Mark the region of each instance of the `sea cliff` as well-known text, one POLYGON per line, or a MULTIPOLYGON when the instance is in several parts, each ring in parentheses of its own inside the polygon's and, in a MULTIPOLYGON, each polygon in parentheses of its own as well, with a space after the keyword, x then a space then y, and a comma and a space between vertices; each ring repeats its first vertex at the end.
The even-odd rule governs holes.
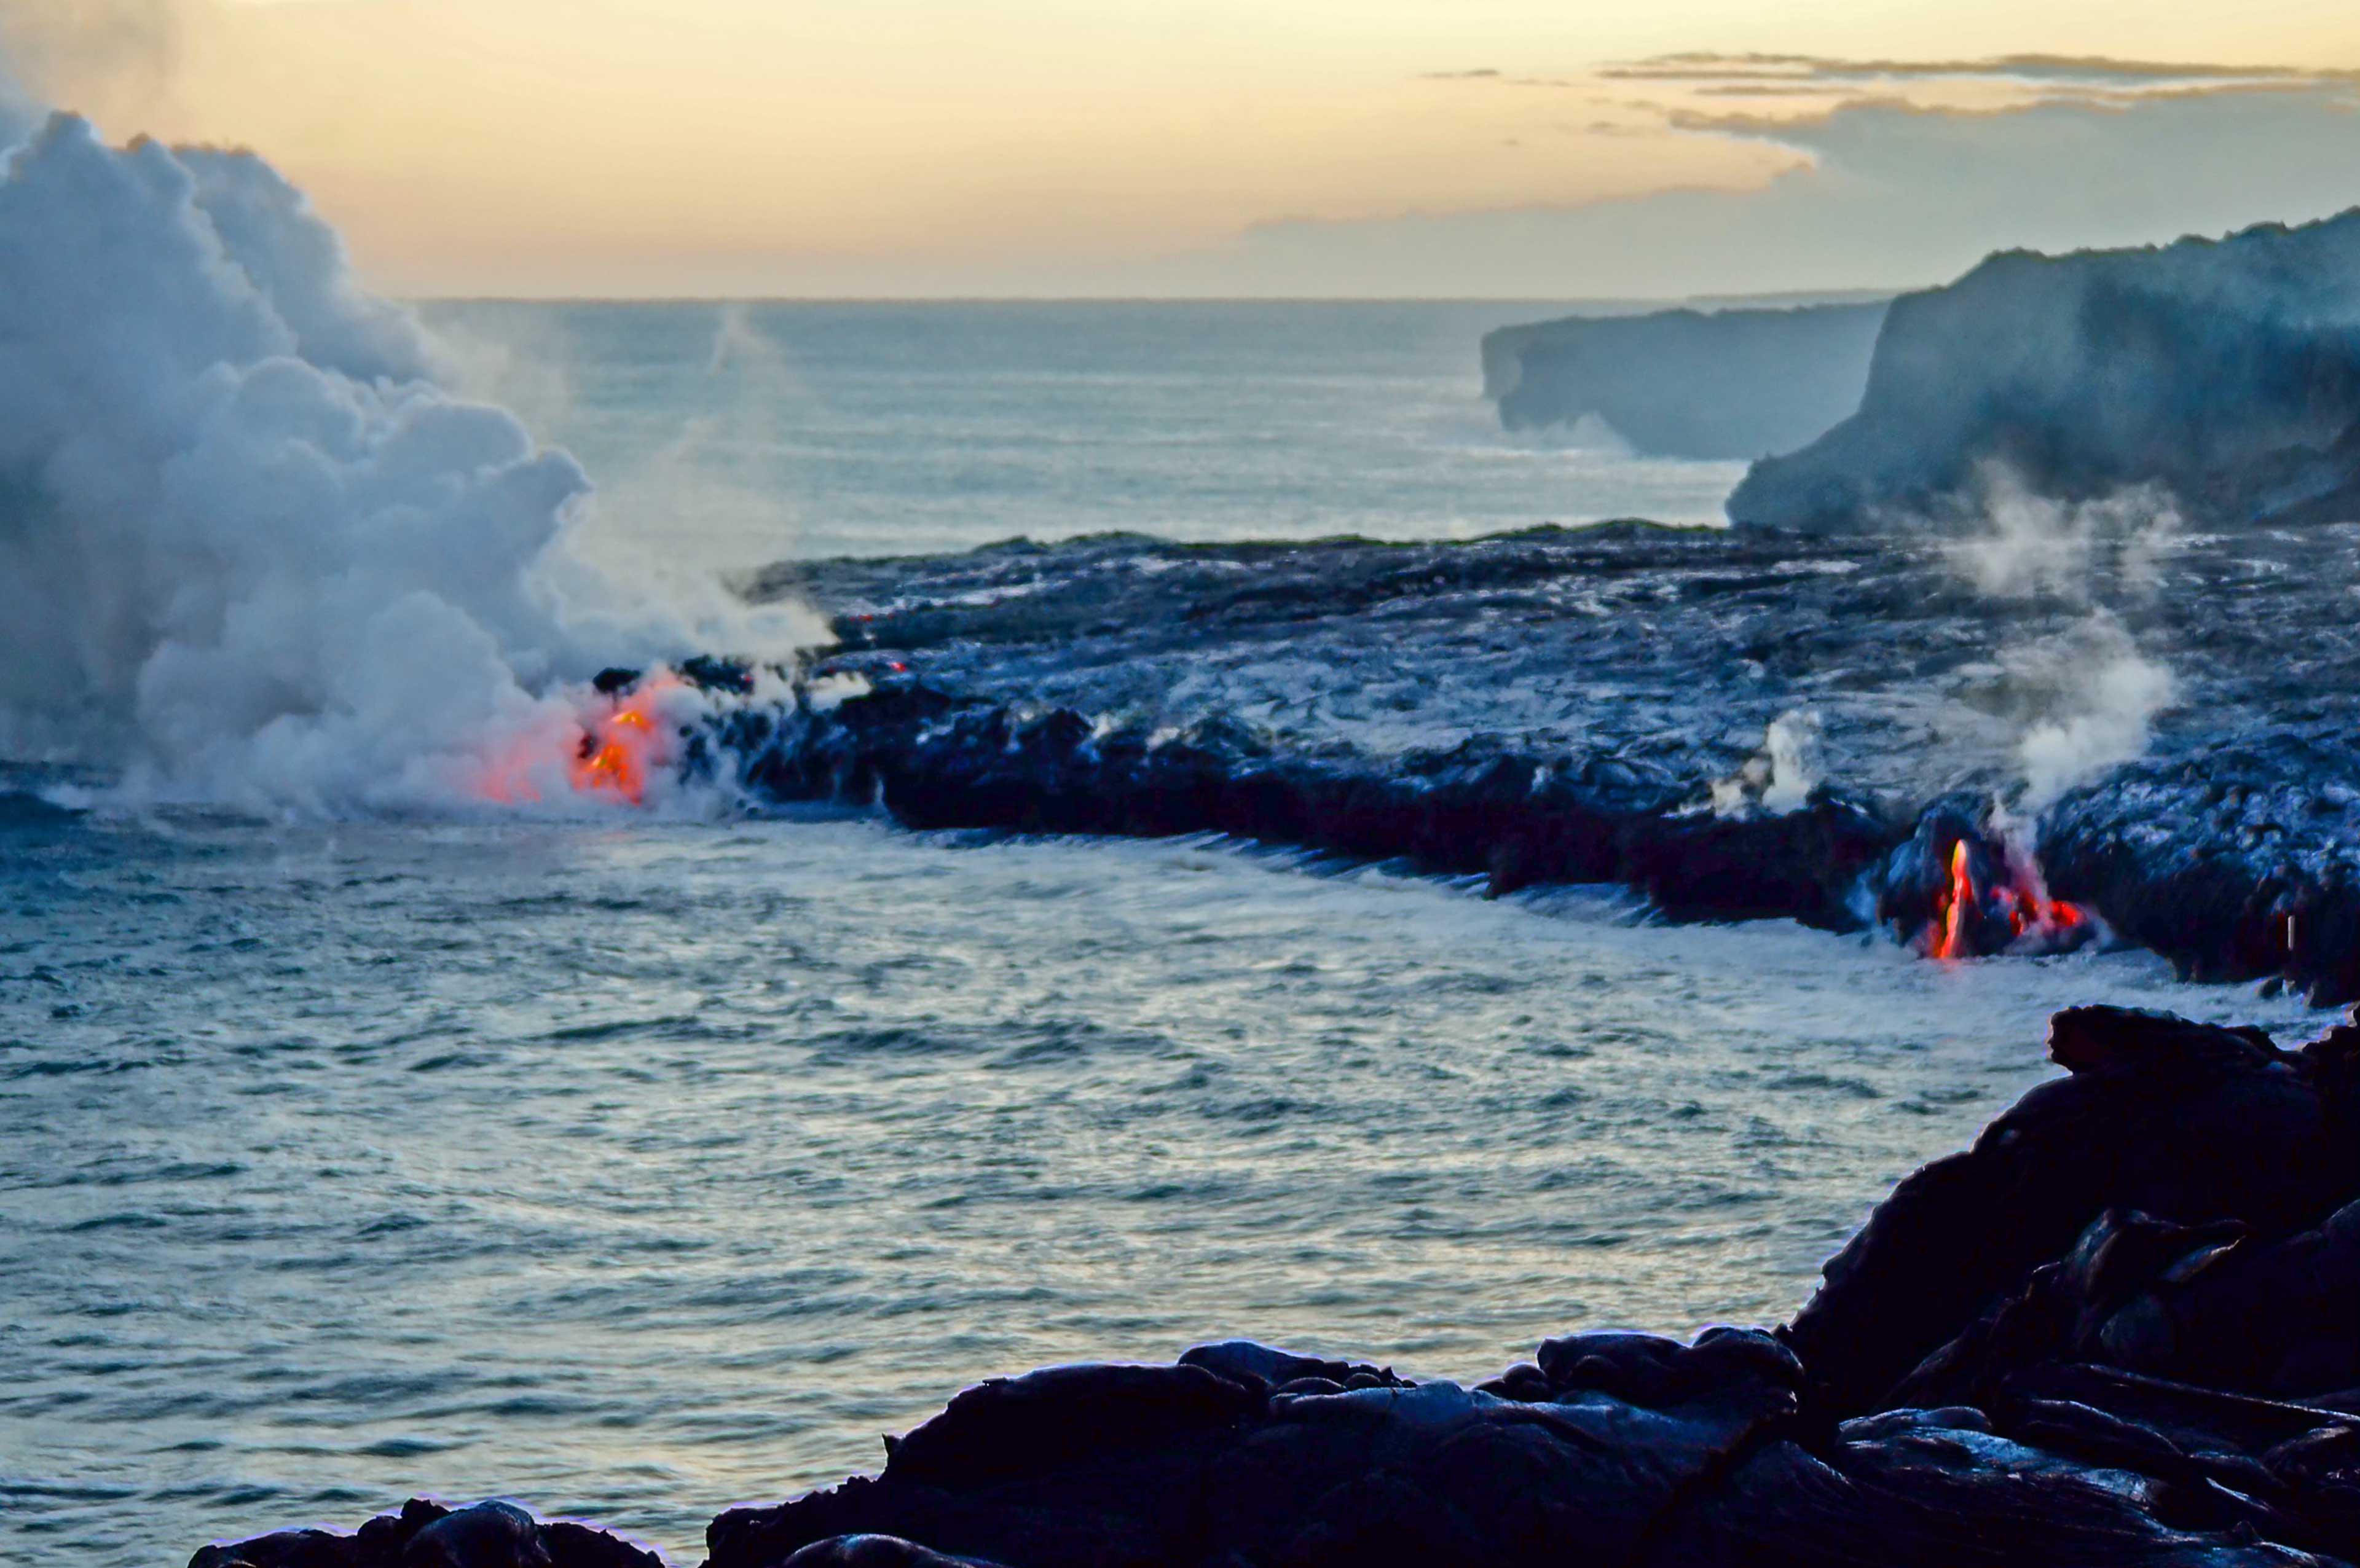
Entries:
POLYGON ((1588 418, 1601 420, 1642 455, 1698 459, 1750 459, 1795 448, 1822 433, 1858 408, 1885 301, 1773 309, 1677 310, 1632 316, 1583 316, 1495 330, 1481 340, 1485 390, 1509 430, 1573 425, 1588 418))
POLYGON ((2210 524, 2332 522, 2360 516, 2360 209, 2300 227, 2266 223, 2217 240, 2189 238, 2166 246, 2044 256, 2022 251, 1993 256, 1950 286, 1899 297, 1884 318, 1857 413, 1799 450, 1756 463, 1727 503, 1732 522, 1821 534, 1946 522, 1975 509, 1990 467, 2004 466, 2025 489, 2066 500, 2099 497, 2133 486, 2154 486, 2210 524))

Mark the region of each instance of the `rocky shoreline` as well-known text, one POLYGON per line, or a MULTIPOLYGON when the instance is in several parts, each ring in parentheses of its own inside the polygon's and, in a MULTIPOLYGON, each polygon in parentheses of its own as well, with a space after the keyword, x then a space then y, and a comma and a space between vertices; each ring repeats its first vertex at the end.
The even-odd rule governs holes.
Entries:
POLYGON ((1341 539, 1295 545, 1186 547, 1121 537, 901 561, 813 562, 760 592, 806 591, 836 607, 839 645, 810 670, 835 700, 748 704, 720 714, 694 759, 755 801, 879 806, 912 828, 1150 836, 1205 833, 1481 879, 1491 893, 1546 883, 1622 883, 1671 920, 1783 918, 1837 931, 1874 929, 1946 957, 2051 952, 2107 935, 2159 952, 2190 979, 2279 981, 2325 1007, 2360 999, 2359 643, 2340 606, 2359 537, 2347 528, 2165 537, 2058 515, 2049 524, 2096 530, 2025 562, 1992 540, 1825 539, 1614 525, 1408 547, 1341 539), (2027 749, 2038 735, 2090 753, 2033 792, 2027 749), (2123 713, 2125 675, 2157 688, 2153 712, 2123 713), (2001 565, 2027 573, 2001 589, 1974 578, 2001 565))
MULTIPOLYGON (((2052 1019, 2049 1054, 2067 1073, 2031 1090, 1965 1150, 1907 1177, 1825 1270, 1821 1290, 1791 1323, 1772 1330, 1712 1328, 1688 1345, 1633 1333, 1579 1334, 1544 1343, 1532 1361, 1472 1388, 1236 1342, 1194 1348, 1171 1366, 1069 1366, 980 1384, 887 1448, 884 1470, 771 1507, 731 1508, 707 1529, 708 1568, 1000 1564, 1008 1568, 1309 1568, 1328 1564, 2204 1564, 2215 1568, 2360 1562, 2360 1022, 2289 1051, 2262 1033, 2114 1008, 2083 1007, 2052 1019)), ((347 1535, 312 1529, 200 1549, 193 1568, 655 1568, 661 1557, 586 1524, 539 1521, 507 1502, 454 1510, 418 1500, 347 1535)))

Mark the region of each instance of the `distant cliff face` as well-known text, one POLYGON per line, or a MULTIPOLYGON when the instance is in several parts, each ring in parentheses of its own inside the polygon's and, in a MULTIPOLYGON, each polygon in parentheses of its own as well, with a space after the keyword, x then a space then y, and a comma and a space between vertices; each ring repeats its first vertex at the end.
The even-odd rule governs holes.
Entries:
POLYGON ((1880 301, 1783 309, 1680 310, 1629 317, 1579 317, 1502 329, 1487 334, 1481 344, 1486 390, 1510 430, 1568 425, 1588 415, 1601 419, 1642 454, 1699 459, 1748 459, 1791 449, 1818 436, 1858 408, 1885 304, 1880 301))
POLYGON ((1879 335, 1859 412, 1795 453, 1757 462, 1727 504, 1733 523, 1816 532, 1853 531, 1941 518, 1987 463, 2004 463, 2037 492, 2080 500, 2143 483, 2169 486, 2186 508, 2215 524, 2360 516, 2360 208, 2300 228, 2264 225, 2216 241, 2186 239, 2168 246, 2046 256, 2022 252, 1994 255, 1951 286, 1896 299, 1879 335))

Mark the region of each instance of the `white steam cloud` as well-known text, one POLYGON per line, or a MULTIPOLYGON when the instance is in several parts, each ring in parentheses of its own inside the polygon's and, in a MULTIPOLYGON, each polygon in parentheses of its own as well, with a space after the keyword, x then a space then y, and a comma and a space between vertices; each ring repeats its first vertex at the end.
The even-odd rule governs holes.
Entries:
POLYGON ((2176 699, 2176 682, 2170 670, 2142 654, 2126 632, 2112 617, 2100 615, 2070 635, 2014 656, 2019 678, 2048 678, 2058 692, 2051 713, 2028 726, 2017 746, 2025 780, 2024 809, 2036 814, 2070 789, 2116 765, 2136 758, 2147 748, 2154 719, 2176 699))
POLYGON ((1820 781, 1821 718, 1813 711, 1791 711, 1782 714, 1768 726, 1765 743, 1769 765, 1767 780, 1761 795, 1765 809, 1782 814, 1801 808, 1820 781))
POLYGON ((570 760, 590 698, 577 684, 599 669, 711 650, 777 655, 823 639, 807 612, 749 612, 714 598, 698 617, 643 605, 568 552, 564 539, 591 487, 573 458, 541 448, 508 412, 453 396, 444 356, 413 316, 357 285, 336 234, 257 157, 140 143, 112 148, 80 117, 54 115, 0 164, 0 754, 99 766, 132 795, 319 811, 438 809, 487 795, 562 804, 575 794, 570 760))
POLYGON ((2044 598, 2088 607, 2084 620, 2063 634, 2009 649, 2002 655, 2012 689, 2031 698, 2033 713, 2016 746, 2023 782, 2022 809, 2037 814, 2068 790, 2145 753, 2156 718, 2176 700, 2177 681, 2169 668, 2144 653, 2117 618, 2095 602, 2105 581, 2128 598, 2148 598, 2160 590, 2164 564, 2183 542, 2182 517, 2167 490, 2143 485, 2092 501, 2067 502, 2038 495, 2005 466, 1994 463, 1980 472, 1976 503, 1987 531, 1949 547, 1952 563, 1984 596, 2000 600, 2044 598))
POLYGON ((1767 725, 1763 747, 1734 775, 1716 780, 1711 787, 1710 806, 1717 816, 1737 816, 1756 809, 1779 816, 1802 808, 1822 780, 1822 720, 1815 710, 1791 710, 1780 714, 1767 725))
POLYGON ((1961 573, 1987 597, 2009 599, 2046 596, 2087 603, 2100 572, 2109 569, 2133 593, 2150 594, 2159 586, 2162 563, 2182 544, 2183 520, 2169 493, 2158 485, 2140 485, 2095 500, 2067 502, 2036 494, 2012 468, 1990 463, 1980 470, 1975 510, 1988 530, 1950 547, 1952 561, 1961 573))

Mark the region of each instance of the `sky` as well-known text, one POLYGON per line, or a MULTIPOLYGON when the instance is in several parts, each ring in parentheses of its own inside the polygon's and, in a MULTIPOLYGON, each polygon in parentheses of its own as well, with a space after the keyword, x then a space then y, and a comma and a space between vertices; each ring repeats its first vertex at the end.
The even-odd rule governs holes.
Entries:
POLYGON ((2300 0, 2184 4, 2009 0, 0 0, 0 49, 44 101, 90 113, 109 135, 251 146, 311 193, 377 287, 406 295, 1655 298, 1909 287, 1946 280, 1993 249, 2151 243, 2360 205, 2360 6, 2300 0))

